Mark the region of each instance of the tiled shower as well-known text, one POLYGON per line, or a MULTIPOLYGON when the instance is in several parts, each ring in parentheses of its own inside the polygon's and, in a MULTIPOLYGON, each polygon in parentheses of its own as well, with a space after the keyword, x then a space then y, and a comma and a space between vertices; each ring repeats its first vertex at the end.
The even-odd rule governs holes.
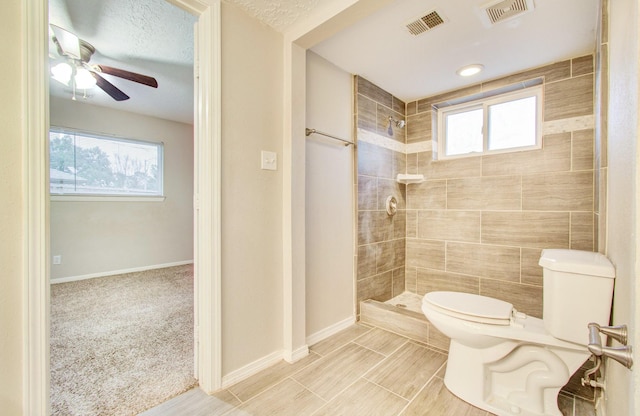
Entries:
POLYGON ((606 180, 605 132, 598 130, 606 109, 594 113, 594 102, 603 102, 595 63, 607 49, 604 38, 598 54, 577 57, 452 92, 405 103, 363 78, 356 76, 357 164, 358 224, 357 301, 369 299, 385 301, 406 291, 422 294, 436 290, 453 290, 485 295, 509 301, 520 311, 538 317, 542 317, 542 268, 537 264, 542 248, 570 248, 595 251, 604 249, 598 241, 606 180), (435 161, 432 152, 432 106, 529 80, 541 80, 544 86, 543 123, 543 148, 535 150, 435 161), (397 173, 424 174, 425 182, 405 185, 396 181, 397 173), (398 211, 393 217, 387 215, 385 202, 389 195, 398 200, 398 211), (388 116, 407 122, 404 130, 389 124, 388 116))

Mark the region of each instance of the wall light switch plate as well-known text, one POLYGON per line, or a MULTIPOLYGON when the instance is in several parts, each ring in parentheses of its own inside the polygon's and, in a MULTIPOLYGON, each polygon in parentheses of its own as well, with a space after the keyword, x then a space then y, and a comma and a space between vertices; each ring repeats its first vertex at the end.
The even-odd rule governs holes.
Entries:
POLYGON ((56 265, 60 265, 61 263, 61 255, 54 255, 53 258, 53 264, 56 265))
POLYGON ((277 153, 268 151, 261 151, 261 169, 266 170, 277 170, 277 153))

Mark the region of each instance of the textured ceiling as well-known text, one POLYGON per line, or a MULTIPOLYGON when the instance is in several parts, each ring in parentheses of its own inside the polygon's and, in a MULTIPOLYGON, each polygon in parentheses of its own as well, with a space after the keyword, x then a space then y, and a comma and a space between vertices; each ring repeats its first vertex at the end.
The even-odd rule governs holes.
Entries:
POLYGON ((238 6, 249 14, 261 20, 279 31, 283 32, 299 19, 309 16, 319 4, 321 0, 227 0, 228 2, 238 6))
POLYGON ((489 0, 404 0, 393 2, 312 48, 318 54, 349 73, 358 74, 404 100, 410 101, 532 68, 595 52, 597 18, 599 0, 535 0, 533 10, 516 18, 489 26, 483 22, 481 7, 492 2, 489 0), (404 25, 436 9, 444 18, 444 23, 417 36, 412 36, 404 25), (470 64, 483 64, 486 70, 474 76, 465 78, 456 75, 457 69, 470 64))
MULTIPOLYGON (((88 90, 86 101, 91 104, 105 106, 182 122, 193 123, 193 67, 194 47, 193 28, 195 17, 163 0, 50 0, 49 5, 50 22, 76 34, 80 38, 91 44, 97 49, 89 63, 107 65, 155 77, 160 87, 155 89, 119 78, 103 76, 132 98, 117 103, 97 87, 88 90)), ((69 88, 51 80, 51 95, 70 98, 72 94, 69 88)), ((50 46, 51 55, 55 57, 58 53, 50 46)))

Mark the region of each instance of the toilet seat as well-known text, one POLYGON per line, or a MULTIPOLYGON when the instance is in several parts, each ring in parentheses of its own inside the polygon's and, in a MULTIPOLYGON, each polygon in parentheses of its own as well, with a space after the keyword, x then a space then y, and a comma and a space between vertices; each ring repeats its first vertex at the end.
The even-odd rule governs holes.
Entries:
POLYGON ((459 292, 437 291, 426 294, 423 298, 423 302, 425 302, 435 309, 444 314, 471 322, 505 326, 510 325, 514 309, 512 304, 501 300, 479 295, 459 292))

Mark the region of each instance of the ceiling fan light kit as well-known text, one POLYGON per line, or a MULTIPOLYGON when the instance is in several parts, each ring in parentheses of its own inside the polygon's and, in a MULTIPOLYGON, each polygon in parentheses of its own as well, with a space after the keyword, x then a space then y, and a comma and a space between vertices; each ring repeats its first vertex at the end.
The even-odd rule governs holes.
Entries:
POLYGON ((81 89, 85 90, 97 86, 118 102, 131 98, 100 74, 106 74, 156 88, 158 84, 155 78, 125 70, 104 65, 90 65, 89 61, 96 50, 94 46, 79 38, 74 34, 51 23, 52 40, 56 47, 59 57, 65 61, 56 64, 51 68, 52 78, 73 89, 73 99, 75 99, 75 89, 81 89))

